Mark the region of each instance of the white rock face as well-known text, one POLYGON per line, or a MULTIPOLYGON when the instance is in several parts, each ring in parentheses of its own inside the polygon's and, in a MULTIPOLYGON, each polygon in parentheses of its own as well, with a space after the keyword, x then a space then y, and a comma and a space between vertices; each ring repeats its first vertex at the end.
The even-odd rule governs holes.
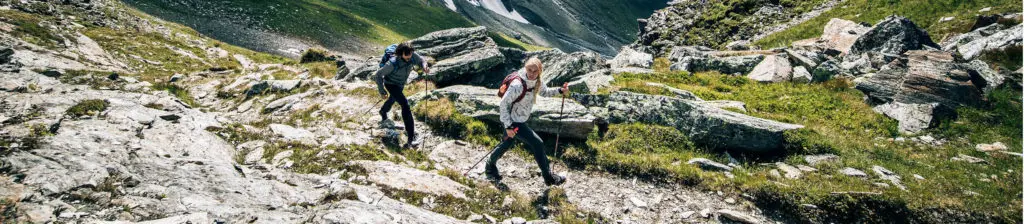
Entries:
POLYGON ((792 80, 793 69, 789 61, 783 57, 775 55, 769 55, 754 68, 747 77, 761 82, 784 82, 792 80))
POLYGON ((363 167, 368 173, 369 181, 397 189, 403 189, 422 192, 437 195, 450 195, 459 198, 466 199, 465 191, 469 188, 446 177, 433 173, 428 172, 413 168, 405 167, 386 161, 355 161, 351 163, 363 167))

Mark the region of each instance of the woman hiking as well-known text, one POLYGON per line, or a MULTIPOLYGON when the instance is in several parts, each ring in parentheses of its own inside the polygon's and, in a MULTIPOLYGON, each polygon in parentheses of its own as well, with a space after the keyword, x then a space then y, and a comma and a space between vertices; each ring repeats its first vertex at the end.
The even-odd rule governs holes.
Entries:
POLYGON ((414 123, 411 108, 407 99, 403 92, 407 80, 414 66, 419 66, 423 69, 424 74, 429 73, 430 69, 426 62, 414 49, 409 42, 404 42, 396 46, 394 56, 387 60, 383 67, 376 72, 375 77, 383 80, 382 84, 383 88, 381 94, 385 94, 389 97, 382 106, 379 112, 382 119, 380 125, 386 128, 394 124, 387 116, 395 102, 399 104, 401 108, 404 127, 407 133, 408 141, 402 148, 416 147, 422 142, 422 138, 415 133, 414 123))
MULTIPOLYGON (((565 177, 551 173, 549 161, 545 153, 543 142, 540 138, 526 123, 529 118, 536 100, 537 95, 549 97, 559 94, 569 95, 567 84, 560 88, 548 88, 543 85, 541 77, 543 66, 539 59, 534 57, 527 60, 525 68, 516 72, 514 79, 509 83, 500 103, 500 120, 504 126, 507 137, 517 139, 525 143, 539 166, 546 185, 560 185, 565 182, 565 177)), ((491 155, 485 167, 485 174, 488 179, 496 183, 500 182, 501 178, 496 166, 497 161, 515 142, 507 139, 501 143, 491 155)))

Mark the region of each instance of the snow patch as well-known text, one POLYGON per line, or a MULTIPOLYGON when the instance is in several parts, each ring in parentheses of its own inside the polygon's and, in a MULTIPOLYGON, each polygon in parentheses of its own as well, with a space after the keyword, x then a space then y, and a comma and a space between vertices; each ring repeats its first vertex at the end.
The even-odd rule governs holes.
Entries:
POLYGON ((501 2, 501 0, 466 0, 470 3, 478 7, 483 7, 489 10, 507 18, 526 24, 530 24, 526 19, 515 10, 506 8, 501 2))
POLYGON ((445 6, 451 10, 457 12, 457 8, 454 2, 454 0, 444 0, 445 6))

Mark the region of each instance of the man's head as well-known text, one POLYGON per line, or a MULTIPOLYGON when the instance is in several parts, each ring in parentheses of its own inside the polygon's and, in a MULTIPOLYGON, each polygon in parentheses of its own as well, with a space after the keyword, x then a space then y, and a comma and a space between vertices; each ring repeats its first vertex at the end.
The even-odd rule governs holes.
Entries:
POLYGON ((412 54, 415 50, 411 45, 409 42, 404 42, 400 44, 399 44, 396 49, 396 55, 401 57, 404 61, 408 61, 411 60, 412 54))
POLYGON ((532 58, 528 59, 525 66, 529 81, 530 80, 535 80, 539 79, 543 69, 542 61, 535 57, 530 57, 532 58))

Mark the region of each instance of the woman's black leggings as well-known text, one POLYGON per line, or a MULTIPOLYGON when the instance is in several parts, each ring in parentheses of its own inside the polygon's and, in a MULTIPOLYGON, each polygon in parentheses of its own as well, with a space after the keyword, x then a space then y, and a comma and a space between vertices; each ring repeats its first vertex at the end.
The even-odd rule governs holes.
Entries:
MULTIPOLYGON (((511 125, 515 128, 519 128, 515 138, 526 143, 528 149, 538 164, 545 182, 552 182, 553 178, 550 171, 549 160, 546 156, 543 143, 540 137, 529 127, 523 123, 514 123, 511 125)), ((497 160, 501 158, 506 151, 513 146, 514 141, 503 141, 490 156, 489 160, 487 164, 487 169, 492 169, 496 171, 497 160)))
POLYGON ((383 119, 387 119, 387 114, 392 108, 393 104, 397 102, 400 106, 402 110, 402 116, 407 135, 411 141, 415 137, 414 120, 410 106, 406 97, 403 92, 403 87, 389 84, 383 85, 389 94, 389 98, 385 102, 379 112, 383 119))

